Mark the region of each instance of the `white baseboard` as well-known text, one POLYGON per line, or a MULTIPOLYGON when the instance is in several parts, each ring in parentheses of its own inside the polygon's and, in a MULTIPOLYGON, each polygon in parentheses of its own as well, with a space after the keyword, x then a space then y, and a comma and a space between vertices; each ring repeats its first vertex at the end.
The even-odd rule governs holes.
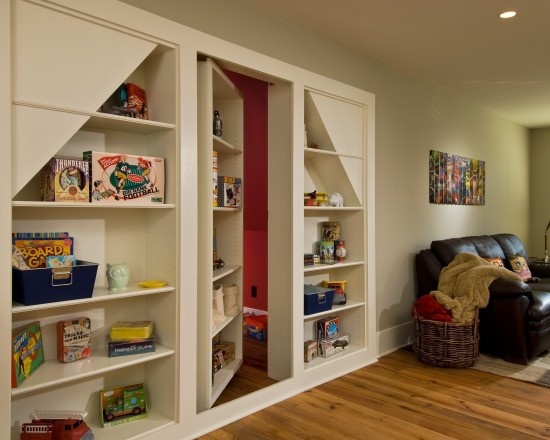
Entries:
POLYGON ((402 347, 403 347, 412 343, 413 333, 413 322, 411 321, 401 325, 378 332, 378 356, 380 357, 395 351, 402 347))

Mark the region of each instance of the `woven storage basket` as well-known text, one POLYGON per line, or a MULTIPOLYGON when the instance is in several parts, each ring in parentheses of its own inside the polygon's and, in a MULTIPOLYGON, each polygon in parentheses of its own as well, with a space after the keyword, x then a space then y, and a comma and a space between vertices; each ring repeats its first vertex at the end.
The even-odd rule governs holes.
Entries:
POLYGON ((477 311, 475 319, 466 324, 450 323, 425 319, 417 315, 416 311, 413 307, 414 329, 413 349, 420 361, 429 365, 448 368, 467 368, 473 366, 475 361, 479 356, 479 321, 477 311))

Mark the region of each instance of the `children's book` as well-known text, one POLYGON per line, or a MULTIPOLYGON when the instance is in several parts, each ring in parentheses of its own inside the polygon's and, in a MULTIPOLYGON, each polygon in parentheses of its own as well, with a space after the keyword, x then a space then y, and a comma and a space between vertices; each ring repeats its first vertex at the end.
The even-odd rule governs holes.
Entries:
POLYGON ((28 378, 44 361, 41 330, 39 321, 35 321, 12 330, 12 374, 11 387, 15 388, 28 378))

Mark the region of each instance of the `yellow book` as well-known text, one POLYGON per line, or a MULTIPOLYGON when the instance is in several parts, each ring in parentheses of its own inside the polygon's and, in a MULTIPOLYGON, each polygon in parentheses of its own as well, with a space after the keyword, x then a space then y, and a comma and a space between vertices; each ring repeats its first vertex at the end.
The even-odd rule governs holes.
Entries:
POLYGON ((138 339, 151 337, 153 333, 153 321, 118 321, 113 324, 110 329, 110 340, 119 340, 138 339))

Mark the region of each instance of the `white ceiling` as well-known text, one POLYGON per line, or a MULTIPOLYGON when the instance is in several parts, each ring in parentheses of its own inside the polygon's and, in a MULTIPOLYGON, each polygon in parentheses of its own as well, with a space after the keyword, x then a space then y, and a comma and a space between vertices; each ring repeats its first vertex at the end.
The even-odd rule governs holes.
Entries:
POLYGON ((478 105, 492 110, 509 119, 529 128, 550 127, 550 0, 288 0, 246 0, 281 18, 326 37, 406 74, 438 86, 478 105), (519 14, 506 22, 498 17, 499 12, 514 8, 519 14))

